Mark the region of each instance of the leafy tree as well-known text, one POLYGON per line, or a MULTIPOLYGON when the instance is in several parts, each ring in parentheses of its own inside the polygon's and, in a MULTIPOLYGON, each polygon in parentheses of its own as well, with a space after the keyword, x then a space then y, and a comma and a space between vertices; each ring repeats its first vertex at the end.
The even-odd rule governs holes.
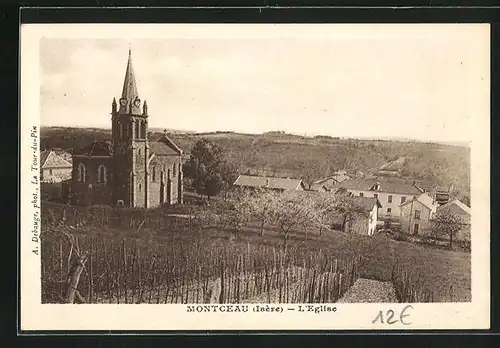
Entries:
POLYGON ((184 170, 185 176, 192 180, 192 185, 197 193, 203 196, 207 196, 208 200, 212 197, 220 193, 223 188, 227 187, 231 184, 234 177, 234 172, 231 167, 227 163, 223 148, 219 145, 206 139, 200 139, 194 144, 190 154, 190 159, 184 166, 184 170))
POLYGON ((431 221, 431 228, 436 236, 446 236, 449 240, 449 248, 452 249, 454 240, 459 231, 462 229, 465 222, 461 216, 452 212, 438 212, 431 221))

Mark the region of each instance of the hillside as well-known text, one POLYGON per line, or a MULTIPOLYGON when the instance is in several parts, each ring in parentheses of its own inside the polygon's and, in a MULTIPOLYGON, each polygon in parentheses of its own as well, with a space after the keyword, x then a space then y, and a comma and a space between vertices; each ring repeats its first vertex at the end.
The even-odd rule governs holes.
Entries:
MULTIPOLYGON (((370 139, 343 139, 326 136, 307 137, 276 132, 270 132, 262 134, 243 134, 228 132, 200 133, 179 133, 171 131, 170 138, 187 153, 197 140, 204 137, 225 147, 229 161, 239 168, 240 172, 253 171, 271 175, 303 178, 308 182, 322 178, 339 169, 344 169, 350 172, 360 171, 366 174, 376 172, 388 162, 396 161, 401 174, 406 177, 420 181, 425 186, 447 186, 452 184, 456 195, 463 199, 467 200, 470 194, 470 149, 466 147, 411 141, 374 140, 370 139), (405 158, 399 163, 398 158, 405 158)), ((49 127, 41 127, 41 148, 62 148, 70 151, 96 140, 110 140, 110 129, 49 127)), ((161 136, 161 132, 151 132, 150 137, 153 141, 161 136)))

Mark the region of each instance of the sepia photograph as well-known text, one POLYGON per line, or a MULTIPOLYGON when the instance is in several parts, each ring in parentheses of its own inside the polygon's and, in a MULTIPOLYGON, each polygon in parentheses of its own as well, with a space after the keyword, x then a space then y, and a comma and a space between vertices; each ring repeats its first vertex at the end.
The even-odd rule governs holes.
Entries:
MULTIPOLYGON (((22 66, 21 74, 38 77, 29 89, 22 84, 22 102, 32 104, 21 112, 26 146, 25 193, 29 221, 21 235, 23 273, 29 266, 29 292, 33 305, 62 305, 66 314, 83 307, 86 315, 104 305, 127 305, 130 320, 146 305, 181 305, 184 318, 223 312, 264 313, 263 324, 276 311, 284 317, 292 312, 336 312, 336 323, 351 315, 347 306, 382 305, 380 311, 409 304, 415 313, 421 304, 431 313, 440 313, 439 305, 448 306, 440 321, 463 308, 473 308, 476 317, 463 313, 465 325, 489 322, 489 31, 486 25, 368 25, 196 25, 158 25, 158 30, 145 26, 89 26, 85 33, 76 29, 85 25, 32 25, 30 33, 29 67, 22 66)), ((375 323, 378 307, 371 307, 365 326, 375 323)), ((258 316, 245 325, 258 325, 258 316)), ((242 320, 226 316, 222 321, 242 320)))

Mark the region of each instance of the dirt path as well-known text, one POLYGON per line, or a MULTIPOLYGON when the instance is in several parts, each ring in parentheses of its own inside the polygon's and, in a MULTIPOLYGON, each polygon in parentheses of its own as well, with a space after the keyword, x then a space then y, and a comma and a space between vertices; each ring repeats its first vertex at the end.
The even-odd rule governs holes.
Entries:
POLYGON ((359 278, 337 303, 367 303, 371 302, 378 303, 397 303, 394 286, 391 282, 383 282, 369 279, 359 278))

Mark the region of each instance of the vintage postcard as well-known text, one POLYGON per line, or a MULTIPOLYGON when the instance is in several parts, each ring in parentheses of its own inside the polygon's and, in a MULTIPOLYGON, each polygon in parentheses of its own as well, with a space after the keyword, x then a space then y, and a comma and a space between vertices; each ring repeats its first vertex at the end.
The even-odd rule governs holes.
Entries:
POLYGON ((21 151, 20 310, 21 330, 347 330, 489 329, 490 322, 490 176, 490 27, 486 24, 119 24, 33 24, 21 26, 21 151))

